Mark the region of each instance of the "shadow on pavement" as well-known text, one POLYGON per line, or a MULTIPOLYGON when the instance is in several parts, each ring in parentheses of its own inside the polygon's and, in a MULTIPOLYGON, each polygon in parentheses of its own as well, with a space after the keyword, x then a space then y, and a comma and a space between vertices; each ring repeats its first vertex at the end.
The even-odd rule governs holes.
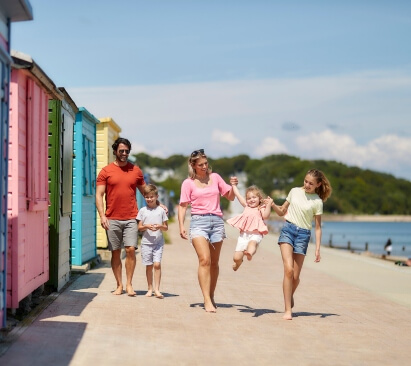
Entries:
MULTIPOLYGON (((245 305, 237 304, 223 304, 217 303, 217 308, 237 308, 238 311, 242 313, 247 313, 254 314, 253 317, 258 317, 267 314, 277 313, 279 312, 271 309, 256 309, 245 305)), ((191 306, 189 307, 199 307, 204 308, 204 304, 202 303, 194 303, 189 305, 191 306)))

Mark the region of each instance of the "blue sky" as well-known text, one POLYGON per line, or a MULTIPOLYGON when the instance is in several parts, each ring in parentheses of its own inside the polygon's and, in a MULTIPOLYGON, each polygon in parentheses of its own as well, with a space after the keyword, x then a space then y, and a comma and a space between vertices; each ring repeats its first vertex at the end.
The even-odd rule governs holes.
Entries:
POLYGON ((165 157, 175 153, 187 155, 194 149, 204 148, 210 157, 231 156, 244 153, 256 158, 272 154, 285 153, 307 159, 336 160, 349 165, 386 172, 411 181, 411 2, 397 0, 387 1, 274 1, 251 0, 203 1, 78 0, 62 1, 30 0, 34 15, 33 21, 12 24, 12 48, 30 55, 58 86, 64 86, 78 106, 84 106, 97 117, 112 117, 122 129, 122 135, 132 140, 133 152, 145 151, 150 154, 165 157))

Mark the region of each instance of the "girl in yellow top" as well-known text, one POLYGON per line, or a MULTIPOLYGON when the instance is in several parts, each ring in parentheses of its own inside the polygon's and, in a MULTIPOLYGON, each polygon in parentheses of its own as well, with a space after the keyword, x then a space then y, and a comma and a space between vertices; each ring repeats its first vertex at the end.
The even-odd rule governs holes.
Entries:
POLYGON ((312 219, 315 219, 315 241, 316 245, 315 256, 315 262, 320 262, 321 228, 321 216, 323 212, 323 204, 331 194, 332 190, 331 186, 328 180, 322 172, 315 169, 308 171, 304 179, 303 187, 298 187, 291 189, 284 204, 279 207, 273 203, 272 206, 278 215, 285 217, 286 221, 282 229, 278 242, 281 252, 284 268, 283 290, 285 307, 284 319, 288 320, 292 320, 292 308, 294 305, 294 300, 293 296, 300 281, 299 279, 311 234, 312 219))

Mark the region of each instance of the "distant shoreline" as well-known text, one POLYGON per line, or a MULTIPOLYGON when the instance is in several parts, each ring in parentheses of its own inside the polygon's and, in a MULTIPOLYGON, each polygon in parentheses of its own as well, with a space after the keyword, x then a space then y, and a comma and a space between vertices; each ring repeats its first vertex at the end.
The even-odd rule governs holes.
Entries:
MULTIPOLYGON (((340 214, 322 214, 322 221, 327 222, 334 222, 338 221, 345 222, 411 222, 411 215, 360 215, 344 214, 346 215, 340 214)), ((283 218, 278 216, 274 214, 275 215, 271 215, 270 220, 275 221, 283 221, 283 218)))

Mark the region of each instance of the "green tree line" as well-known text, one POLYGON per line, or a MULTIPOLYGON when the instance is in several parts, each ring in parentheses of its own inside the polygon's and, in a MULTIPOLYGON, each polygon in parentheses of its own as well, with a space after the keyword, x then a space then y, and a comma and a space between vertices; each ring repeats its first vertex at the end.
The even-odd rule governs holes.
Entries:
MULTIPOLYGON (((352 214, 388 214, 411 215, 411 181, 400 179, 388 174, 346 165, 335 161, 317 160, 305 160, 289 155, 281 154, 267 156, 260 159, 253 159, 246 155, 215 159, 209 158, 209 162, 213 170, 219 174, 228 182, 230 176, 243 172, 247 174, 247 185, 256 185, 273 198, 277 204, 281 204, 291 188, 302 185, 304 177, 307 171, 314 168, 322 170, 330 181, 333 191, 332 195, 324 205, 324 211, 329 213, 352 214)), ((176 204, 180 195, 181 182, 187 177, 187 157, 182 155, 173 155, 165 159, 154 157, 144 153, 135 154, 138 164, 144 171, 144 167, 155 167, 174 170, 175 176, 162 182, 155 182, 169 191, 174 191, 176 204)), ((224 199, 222 203, 225 209, 228 205, 228 201, 224 199)))

